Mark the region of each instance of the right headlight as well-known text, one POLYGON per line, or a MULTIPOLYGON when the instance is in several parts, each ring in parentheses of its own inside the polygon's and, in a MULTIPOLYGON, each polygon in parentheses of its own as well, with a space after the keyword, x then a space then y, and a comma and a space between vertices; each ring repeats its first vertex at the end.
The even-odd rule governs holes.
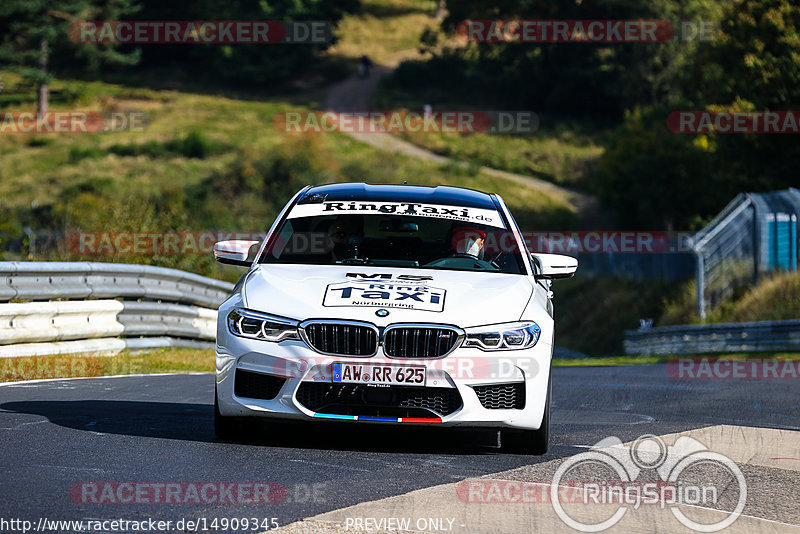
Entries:
POLYGON ((463 347, 475 347, 485 351, 513 350, 524 349, 532 347, 537 343, 541 332, 540 328, 534 321, 521 321, 523 322, 505 323, 469 328, 465 329, 466 337, 463 347))
POLYGON ((297 330, 298 322, 289 319, 242 308, 237 308, 229 313, 227 320, 229 329, 232 334, 242 337, 277 342, 287 339, 300 339, 297 330))

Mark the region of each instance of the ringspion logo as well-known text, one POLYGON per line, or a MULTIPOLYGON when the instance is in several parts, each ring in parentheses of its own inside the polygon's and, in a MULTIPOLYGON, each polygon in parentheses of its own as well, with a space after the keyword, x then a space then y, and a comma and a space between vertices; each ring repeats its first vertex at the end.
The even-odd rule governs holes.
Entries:
POLYGON ((679 437, 673 445, 666 445, 662 439, 653 435, 642 435, 630 445, 624 445, 618 437, 612 436, 599 441, 588 451, 571 457, 561 464, 555 472, 550 489, 550 502, 559 518, 570 527, 581 532, 601 532, 618 524, 630 509, 637 509, 643 505, 656 505, 662 508, 668 507, 675 518, 685 527, 700 532, 716 532, 728 527, 736 521, 743 511, 747 497, 747 485, 742 471, 730 458, 710 450, 697 440, 686 436, 679 437), (565 507, 560 495, 563 481, 579 478, 569 475, 587 469, 592 472, 599 466, 614 476, 585 483, 581 486, 582 504, 603 504, 616 505, 616 509, 608 518, 600 519, 591 515, 584 517, 581 508, 565 507), (737 498, 732 510, 721 510, 728 514, 715 523, 701 523, 684 514, 680 505, 708 507, 717 505, 723 495, 735 490, 737 498), (643 470, 655 470, 661 480, 649 482, 638 481, 643 470), (703 468, 714 475, 697 476, 697 468, 703 468), (698 478, 709 482, 695 483, 698 478))

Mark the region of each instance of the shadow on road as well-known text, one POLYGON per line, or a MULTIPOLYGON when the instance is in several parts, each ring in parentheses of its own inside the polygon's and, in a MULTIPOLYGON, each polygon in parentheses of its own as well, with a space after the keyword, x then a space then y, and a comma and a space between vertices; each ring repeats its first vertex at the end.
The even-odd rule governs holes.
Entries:
MULTIPOLYGON (((399 428, 378 424, 328 423, 269 422, 259 418, 248 422, 247 431, 237 445, 282 447, 308 449, 365 451, 376 452, 458 454, 490 454, 499 452, 497 431, 473 429, 423 428, 417 427, 399 428)), ((82 400, 78 401, 17 401, 0 404, 0 409, 13 412, 40 415, 59 426, 88 432, 203 442, 222 442, 214 434, 212 421, 213 407, 209 404, 172 403, 141 401, 82 400)))

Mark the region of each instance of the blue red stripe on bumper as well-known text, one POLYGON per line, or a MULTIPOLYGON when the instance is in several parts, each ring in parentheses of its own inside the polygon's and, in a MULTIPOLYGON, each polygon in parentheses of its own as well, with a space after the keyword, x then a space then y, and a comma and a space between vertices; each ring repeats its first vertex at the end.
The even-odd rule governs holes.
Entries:
POLYGON ((385 417, 363 416, 314 413, 313 418, 332 419, 340 420, 363 421, 383 422, 406 423, 442 423, 442 418, 397 418, 385 417))

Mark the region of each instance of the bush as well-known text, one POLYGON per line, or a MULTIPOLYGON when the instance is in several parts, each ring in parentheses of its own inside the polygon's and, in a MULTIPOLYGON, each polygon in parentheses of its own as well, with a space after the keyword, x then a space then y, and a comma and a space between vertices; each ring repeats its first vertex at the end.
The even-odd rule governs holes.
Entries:
POLYGON ((222 171, 215 172, 199 184, 188 189, 186 200, 186 211, 217 227, 226 227, 249 231, 258 231, 275 216, 289 198, 305 185, 322 183, 335 180, 338 175, 338 168, 332 157, 328 156, 322 148, 322 143, 318 138, 302 136, 286 140, 273 151, 265 155, 258 155, 244 152, 239 154, 235 162, 222 171))
POLYGON ((29 139, 27 143, 28 147, 43 147, 51 145, 55 141, 51 138, 45 137, 38 137, 34 136, 29 139))
POLYGON ((706 218, 715 214, 739 192, 735 182, 715 169, 714 145, 702 142, 705 138, 671 133, 665 125, 669 110, 649 109, 628 114, 625 122, 612 136, 588 184, 606 205, 617 213, 620 223, 629 228, 654 229, 670 228, 685 230, 699 217, 706 218))
POLYGON ((675 283, 653 280, 639 281, 606 277, 592 277, 579 275, 574 279, 554 282, 555 342, 559 346, 592 355, 620 354, 623 350, 624 330, 638 328, 640 319, 659 317, 668 297, 673 297, 675 290, 675 283))
POLYGON ((200 132, 192 132, 183 137, 160 143, 152 140, 142 144, 116 144, 109 147, 108 152, 124 157, 141 156, 146 156, 153 159, 169 156, 180 156, 197 159, 202 159, 225 152, 228 148, 225 144, 209 140, 200 132))
POLYGON ((91 158, 98 158, 102 156, 103 152, 97 148, 91 147, 81 148, 83 147, 71 147, 69 154, 69 164, 75 164, 79 162, 84 159, 91 158))

